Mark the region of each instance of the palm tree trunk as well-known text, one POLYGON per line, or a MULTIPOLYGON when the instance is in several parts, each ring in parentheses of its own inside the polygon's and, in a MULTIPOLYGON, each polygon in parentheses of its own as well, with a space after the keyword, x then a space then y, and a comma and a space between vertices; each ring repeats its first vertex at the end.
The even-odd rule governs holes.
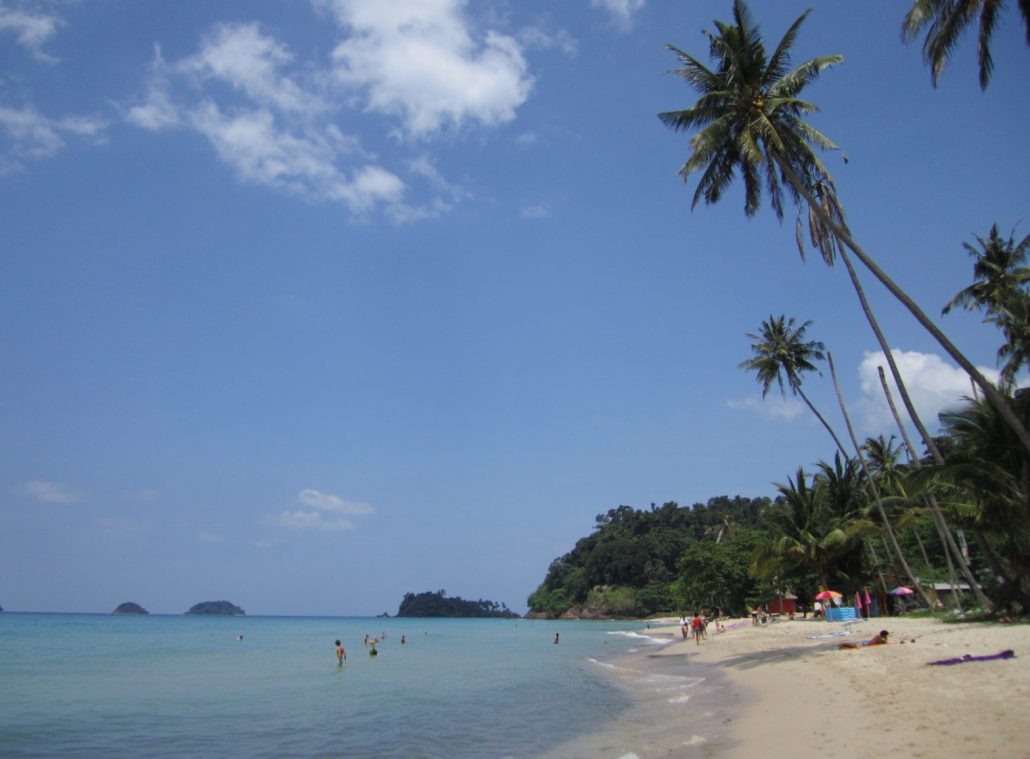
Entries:
POLYGON ((863 453, 854 432, 838 380, 831 353, 827 351, 827 360, 829 365, 834 386, 850 438, 855 448, 859 463, 865 476, 894 553, 897 557, 906 575, 929 609, 934 605, 928 595, 919 583, 907 562, 888 519, 877 489, 868 469, 863 453))
MULTIPOLYGON (((958 604, 957 578, 954 574, 952 555, 973 592, 978 604, 987 612, 993 611, 994 604, 989 600, 974 576, 967 562, 955 542, 942 510, 934 494, 929 494, 926 499, 933 515, 938 532, 944 546, 946 562, 948 566, 956 602, 958 604)), ((884 393, 909 454, 910 462, 914 469, 919 469, 921 465, 905 428, 901 421, 881 367, 879 367, 879 375, 884 393)), ((943 456, 928 435, 925 440, 938 463, 943 463, 943 456)), ((918 419, 918 414, 911 408, 910 415, 918 419)))
POLYGON ((836 237, 848 247, 863 264, 936 340, 952 359, 956 361, 977 384, 997 411, 1016 434, 1028 452, 1030 452, 1030 434, 1013 411, 1002 393, 989 381, 979 371, 922 310, 907 293, 898 286, 854 240, 848 232, 835 222, 800 179, 786 161, 774 151, 773 157, 792 186, 806 201, 815 214, 831 229, 836 237))
MULTIPOLYGON (((946 535, 950 534, 950 530, 938 505, 935 496, 930 495, 926 500, 931 509, 934 524, 943 548, 950 581, 952 588, 953 599, 958 609, 962 609, 960 598, 957 586, 958 579, 951 556, 951 550, 946 535)), ((918 458, 915 454, 907 432, 902 422, 886 379, 882 366, 877 369, 883 392, 905 445, 907 451, 910 464, 914 469, 918 469, 921 465, 918 458)), ((936 445, 932 445, 932 449, 940 457, 940 452, 936 445)), ((910 414, 918 418, 913 409, 910 414)), ((958 557, 961 562, 963 558, 959 552, 958 557)), ((918 531, 915 532, 918 540, 918 531)), ((920 549, 922 545, 920 540, 920 549)))
POLYGON ((834 441, 838 449, 844 457, 845 461, 850 458, 846 450, 832 428, 808 398, 803 392, 799 386, 796 390, 811 411, 822 424, 834 441))

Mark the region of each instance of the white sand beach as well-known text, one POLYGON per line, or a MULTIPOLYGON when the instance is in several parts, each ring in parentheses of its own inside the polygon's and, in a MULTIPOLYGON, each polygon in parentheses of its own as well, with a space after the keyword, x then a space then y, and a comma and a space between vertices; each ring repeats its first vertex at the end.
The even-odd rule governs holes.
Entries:
POLYGON ((732 719, 732 745, 715 747, 669 746, 667 756, 721 756, 730 757, 781 756, 830 758, 864 756, 943 757, 1030 757, 1030 626, 977 623, 955 624, 901 617, 871 619, 846 628, 840 623, 811 620, 779 621, 754 628, 749 620, 736 621, 726 632, 715 634, 713 625, 700 647, 692 640, 681 640, 678 626, 648 631, 677 639, 657 655, 719 665, 743 697, 744 709, 732 719), (990 655, 1013 649, 1014 659, 967 662, 950 666, 928 666, 928 662, 959 657, 990 655), (838 643, 866 640, 883 628, 890 632, 890 644, 856 650, 838 650, 838 643), (848 637, 820 637, 847 630, 848 637))

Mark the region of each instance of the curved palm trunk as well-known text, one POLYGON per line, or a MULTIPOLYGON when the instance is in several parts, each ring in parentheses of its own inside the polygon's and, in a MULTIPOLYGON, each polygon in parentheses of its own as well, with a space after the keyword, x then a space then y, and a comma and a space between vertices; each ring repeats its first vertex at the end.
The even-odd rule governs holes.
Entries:
MULTIPOLYGON (((885 336, 876 319, 865 295, 864 289, 849 256, 844 251, 840 251, 840 257, 844 263, 865 315, 872 329, 891 372, 909 416, 938 465, 943 464, 944 459, 932 437, 927 430, 914 406, 885 336)), ((965 558, 956 544, 935 496, 931 495, 927 500, 934 518, 939 536, 944 544, 948 567, 953 573, 952 556, 969 584, 981 607, 989 611, 993 606, 976 580, 965 558)), ((891 395, 880 368, 881 383, 891 409, 915 468, 921 466, 906 430, 899 417, 891 395)), ((957 578, 953 578, 952 585, 956 584, 957 578)), ((953 590, 957 602, 957 590, 953 590)))
POLYGON ((830 425, 811 402, 803 392, 799 386, 796 390, 811 411, 822 424, 834 441, 838 449, 846 460, 850 457, 830 425))
POLYGON ((848 247, 863 264, 935 339, 938 343, 963 369, 981 389, 989 401, 1017 435, 1028 452, 1030 452, 1030 435, 999 390, 979 372, 976 368, 910 297, 905 291, 901 289, 827 212, 797 176, 791 167, 774 151, 773 157, 794 189, 802 196, 813 211, 844 245, 848 247))
MULTIPOLYGON (((884 395, 901 435, 905 448, 908 452, 908 462, 912 464, 914 469, 919 469, 920 465, 912 445, 912 441, 908 439, 908 433, 901 421, 900 416, 885 375, 883 367, 876 367, 880 377, 880 386, 884 388, 884 395)), ((945 562, 948 566, 948 576, 952 583, 952 597, 955 602, 955 608, 962 611, 962 602, 959 596, 958 586, 959 580, 955 572, 955 565, 952 561, 952 555, 944 532, 948 529, 948 523, 943 520, 943 514, 939 520, 934 511, 933 516, 933 526, 937 528, 937 538, 945 551, 945 562)), ((913 531, 926 560, 926 566, 930 566, 930 559, 923 547, 923 542, 919 537, 919 532, 913 524, 913 531)), ((936 505, 938 499, 934 498, 932 503, 936 505)))
POLYGON ((850 438, 855 448, 859 462, 875 501, 879 515, 889 538, 891 546, 901 565, 906 576, 929 608, 933 608, 933 603, 926 592, 918 582, 903 553, 888 519, 877 489, 871 477, 863 454, 853 430, 837 377, 831 353, 827 351, 827 360, 829 365, 834 386, 850 438))

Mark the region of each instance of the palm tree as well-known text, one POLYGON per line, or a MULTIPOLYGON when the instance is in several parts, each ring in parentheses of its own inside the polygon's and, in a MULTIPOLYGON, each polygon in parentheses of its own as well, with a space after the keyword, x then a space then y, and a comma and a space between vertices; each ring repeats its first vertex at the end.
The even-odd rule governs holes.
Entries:
POLYGON ((785 385, 790 388, 792 394, 799 396, 828 432, 843 455, 847 458, 847 453, 832 428, 801 389, 803 373, 817 370, 813 362, 824 359, 825 345, 818 341, 804 339, 811 320, 795 327, 795 318, 782 315, 775 317, 771 316, 763 322, 759 334, 746 333, 753 341, 751 348, 753 356, 739 364, 740 368, 756 372, 756 380, 762 384, 762 394, 764 399, 774 382, 778 384, 782 395, 786 396, 785 385))
POLYGON ((848 249, 896 297, 976 383, 1011 426, 1026 449, 1030 452, 1030 434, 1009 407, 1004 396, 972 364, 909 296, 878 265, 825 206, 827 196, 836 197, 835 183, 813 149, 836 150, 834 142, 803 120, 818 108, 798 97, 804 88, 816 79, 823 70, 843 60, 839 55, 816 57, 790 70, 790 48, 808 12, 801 15, 789 28, 771 56, 767 56, 758 28, 752 21, 744 0, 733 0, 734 23, 715 22, 719 34, 708 34, 710 55, 717 65, 712 69, 673 45, 668 46, 684 66, 673 71, 701 94, 691 108, 660 113, 660 120, 675 131, 698 130, 690 140, 691 153, 679 172, 686 182, 692 173, 701 172, 692 207, 703 198, 707 204, 718 202, 739 169, 745 188, 745 215, 754 215, 760 207, 763 177, 774 213, 782 220, 784 187, 797 205, 803 200, 818 220, 821 237, 835 240, 848 249))
POLYGON ((1030 297, 1026 290, 1030 280, 1030 267, 1026 266, 1030 248, 1030 234, 1017 243, 1012 232, 1007 240, 1002 238, 995 223, 991 228, 986 240, 976 235, 977 247, 963 242, 963 246, 974 259, 974 282, 955 295, 941 312, 946 315, 953 307, 960 306, 968 310, 982 310, 985 314, 985 321, 996 325, 1003 331, 1006 341, 999 350, 999 359, 1009 358, 1002 370, 1002 378, 1009 387, 1014 383, 1015 374, 1030 358, 1030 297))
MULTIPOLYGON (((944 465, 937 468, 936 478, 959 489, 951 500, 970 519, 968 523, 1002 583, 1002 603, 1017 601, 1026 608, 1030 605, 1030 459, 1013 443, 1011 430, 1000 421, 993 407, 981 400, 970 400, 966 406, 941 414, 941 422, 955 444, 944 465), (980 536, 984 532, 994 538, 990 544, 980 536)), ((1030 390, 1017 392, 1013 403, 1021 414, 1030 420, 1030 390)))
POLYGON ((780 494, 777 503, 762 511, 762 518, 771 533, 772 541, 757 549, 752 564, 752 574, 767 578, 781 575, 799 567, 811 568, 824 588, 829 588, 832 580, 838 578, 833 570, 837 560, 851 552, 860 549, 862 535, 873 527, 861 511, 852 502, 844 512, 835 512, 828 504, 825 488, 817 475, 809 484, 809 478, 800 467, 794 480, 788 478, 787 484, 774 483, 780 494))
MULTIPOLYGON (((926 28, 927 32, 923 47, 924 60, 931 69, 931 83, 935 86, 962 34, 979 13, 978 45, 979 82, 982 90, 986 90, 993 68, 993 61, 990 51, 990 42, 1005 0, 915 0, 902 24, 902 38, 907 41, 914 39, 926 28)), ((1030 46, 1030 0, 1017 0, 1027 32, 1027 42, 1030 46)))
POLYGON ((863 450, 856 437, 838 380, 831 353, 827 353, 827 361, 830 368, 831 376, 849 435, 857 453, 857 458, 881 520, 883 528, 889 538, 890 544, 905 574, 928 607, 932 605, 931 600, 926 592, 918 582, 916 577, 905 557, 887 515, 880 495, 866 462, 863 450))

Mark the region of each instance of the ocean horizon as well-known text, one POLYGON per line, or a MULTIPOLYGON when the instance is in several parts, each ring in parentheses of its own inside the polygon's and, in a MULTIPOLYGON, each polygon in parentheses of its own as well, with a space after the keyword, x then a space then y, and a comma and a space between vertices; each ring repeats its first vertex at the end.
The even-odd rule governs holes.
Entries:
POLYGON ((685 663, 649 666, 648 654, 668 641, 649 636, 642 621, 554 621, 515 619, 482 619, 72 614, 3 612, 0 623, 0 756, 13 757, 433 757, 645 756, 641 747, 665 740, 708 740, 679 723, 689 716, 695 695, 708 688, 707 705, 712 706, 712 673, 700 675, 685 663), (381 638, 374 658, 363 644, 365 634, 381 638), (338 668, 334 640, 343 641, 348 661, 338 668))

